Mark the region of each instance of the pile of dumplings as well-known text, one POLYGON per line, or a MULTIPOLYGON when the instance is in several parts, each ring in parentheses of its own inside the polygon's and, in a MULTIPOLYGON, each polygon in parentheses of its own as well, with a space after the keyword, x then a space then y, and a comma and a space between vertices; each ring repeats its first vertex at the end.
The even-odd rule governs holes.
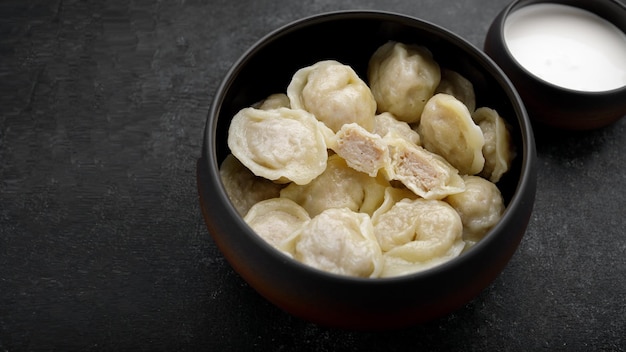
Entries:
POLYGON ((497 183, 508 170, 515 155, 508 126, 495 110, 487 107, 476 107, 473 85, 459 73, 439 66, 428 49, 422 46, 389 41, 377 49, 369 59, 366 82, 349 66, 333 60, 321 61, 296 71, 285 92, 279 92, 235 114, 229 127, 228 144, 231 151, 220 167, 221 178, 232 203, 250 227, 261 237, 285 255, 314 268, 341 275, 371 278, 399 276, 424 270, 454 258, 480 240, 499 220, 505 208, 497 183))

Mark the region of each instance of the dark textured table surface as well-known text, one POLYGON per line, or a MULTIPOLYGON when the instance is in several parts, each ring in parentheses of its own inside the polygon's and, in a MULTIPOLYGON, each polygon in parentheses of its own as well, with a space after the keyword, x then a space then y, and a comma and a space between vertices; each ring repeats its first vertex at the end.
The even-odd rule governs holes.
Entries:
POLYGON ((414 16, 446 27, 481 48, 490 22, 509 0, 434 1, 430 0, 340 1, 317 0, 301 3, 286 1, 156 0, 110 1, 46 0, 38 1, 5 0, 0 3, 0 351, 45 350, 261 350, 288 351, 383 350, 528 351, 536 350, 609 351, 626 350, 626 118, 604 129, 584 133, 536 131, 539 162, 537 200, 526 236, 506 269, 482 294, 457 312, 426 324, 397 331, 374 333, 331 330, 295 318, 270 305, 235 274, 216 248, 201 219, 195 180, 195 164, 200 152, 205 118, 217 86, 235 60, 264 34, 303 16, 339 9, 381 9, 414 16))

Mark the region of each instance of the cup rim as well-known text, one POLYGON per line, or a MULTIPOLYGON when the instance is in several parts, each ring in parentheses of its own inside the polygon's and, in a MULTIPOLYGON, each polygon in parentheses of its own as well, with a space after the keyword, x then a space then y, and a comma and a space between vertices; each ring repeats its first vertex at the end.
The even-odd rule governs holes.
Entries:
MULTIPOLYGON (((626 84, 620 87, 599 91, 587 91, 561 86, 544 79, 532 72, 519 62, 515 55, 511 52, 507 43, 505 33, 506 21, 513 12, 525 7, 538 4, 554 4, 570 6, 579 9, 588 11, 598 16, 616 26, 616 24, 605 16, 589 9, 575 5, 580 3, 579 1, 557 0, 514 0, 504 8, 498 22, 498 34, 502 41, 502 47, 506 54, 516 66, 520 70, 529 78, 540 84, 551 89, 573 95, 592 97, 603 97, 615 95, 626 94, 626 84)), ((610 3, 619 7, 626 13, 626 6, 617 0, 595 0, 593 1, 610 3)))

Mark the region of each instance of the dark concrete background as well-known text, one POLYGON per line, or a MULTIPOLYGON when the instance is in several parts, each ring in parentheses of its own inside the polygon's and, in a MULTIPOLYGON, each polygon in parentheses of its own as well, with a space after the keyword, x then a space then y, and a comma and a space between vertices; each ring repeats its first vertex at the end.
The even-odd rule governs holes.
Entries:
POLYGON ((425 1, 394 0, 370 1, 314 0, 302 3, 289 1, 155 0, 113 1, 46 0, 36 1, 5 0, 0 3, 0 351, 45 350, 251 350, 300 351, 377 350, 531 351, 535 350, 626 351, 626 217, 626 118, 604 129, 581 133, 536 131, 539 161, 537 201, 528 231, 515 256, 499 278, 477 298, 453 314, 421 326, 381 333, 341 331, 320 327, 287 315, 261 298, 231 270, 212 242, 201 218, 195 182, 195 162, 199 157, 206 114, 217 86, 235 60, 262 35, 300 17, 338 9, 381 9, 414 16, 445 26, 481 48, 490 22, 509 0, 425 1))

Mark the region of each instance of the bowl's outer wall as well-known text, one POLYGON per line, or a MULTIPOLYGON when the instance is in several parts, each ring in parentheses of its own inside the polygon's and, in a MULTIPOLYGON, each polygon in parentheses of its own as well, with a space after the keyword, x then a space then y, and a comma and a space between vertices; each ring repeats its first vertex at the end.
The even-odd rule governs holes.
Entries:
POLYGON ((328 326, 362 329, 387 329, 430 320, 455 310, 476 296, 499 274, 515 251, 524 233, 531 214, 535 195, 535 149, 533 135, 519 98, 508 81, 488 58, 465 41, 436 26, 413 19, 385 13, 351 12, 329 14, 308 19, 291 25, 264 38, 236 63, 217 92, 207 123, 202 157, 198 163, 198 184, 202 210, 209 232, 231 266, 259 293, 282 309, 302 318, 328 326), (227 133, 231 118, 238 111, 274 93, 285 92, 294 71, 324 59, 334 59, 351 66, 364 78, 369 57, 381 45, 389 39, 428 46, 441 66, 456 70, 474 82, 478 106, 488 106, 496 109, 510 123, 518 154, 511 170, 499 184, 508 207, 500 223, 472 250, 455 260, 423 273, 394 279, 362 279, 342 277, 320 272, 293 261, 280 254, 253 233, 238 215, 230 203, 219 178, 218 166, 228 153, 227 133))
MULTIPOLYGON (((539 124, 563 129, 586 130, 603 127, 616 121, 626 115, 626 87, 607 92, 581 92, 560 88, 537 78, 518 64, 506 47, 504 36, 504 24, 508 15, 515 10, 528 5, 547 2, 544 0, 519 0, 513 2, 499 13, 488 30, 484 45, 485 52, 494 59, 515 85, 528 111, 530 118, 539 124)), ((615 0, 550 0, 549 2, 578 7, 594 13, 608 20, 626 33, 626 6, 615 0)))

